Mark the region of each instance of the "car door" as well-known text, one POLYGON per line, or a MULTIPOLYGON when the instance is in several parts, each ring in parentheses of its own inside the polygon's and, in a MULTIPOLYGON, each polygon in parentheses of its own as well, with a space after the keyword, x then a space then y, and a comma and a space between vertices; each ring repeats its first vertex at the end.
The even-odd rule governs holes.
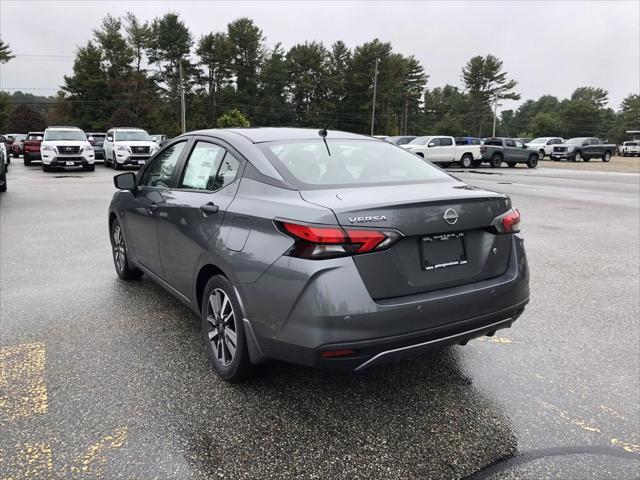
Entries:
POLYGON ((439 156, 442 162, 453 162, 455 155, 455 149, 453 140, 449 137, 440 137, 440 147, 438 147, 439 151, 439 156))
POLYGON ((521 162, 526 162, 530 153, 526 147, 524 143, 518 140, 514 140, 515 146, 513 152, 513 157, 516 161, 521 162))
POLYGON ((505 139, 503 145, 503 154, 505 162, 515 162, 519 161, 518 153, 516 150, 516 145, 514 140, 510 139, 505 139))
POLYGON ((155 156, 152 162, 139 172, 136 191, 132 195, 124 210, 125 233, 129 249, 134 260, 159 277, 164 278, 158 248, 158 210, 165 202, 165 196, 176 181, 175 177, 179 159, 187 145, 188 139, 183 139, 166 147, 155 156))
POLYGON ((236 193, 239 174, 242 164, 241 157, 223 145, 208 138, 197 138, 191 148, 189 155, 182 161, 181 173, 178 185, 165 194, 165 201, 159 208, 158 234, 160 255, 166 281, 175 289, 186 297, 191 299, 195 268, 203 251, 209 243, 218 245, 219 228, 224 216, 236 193))

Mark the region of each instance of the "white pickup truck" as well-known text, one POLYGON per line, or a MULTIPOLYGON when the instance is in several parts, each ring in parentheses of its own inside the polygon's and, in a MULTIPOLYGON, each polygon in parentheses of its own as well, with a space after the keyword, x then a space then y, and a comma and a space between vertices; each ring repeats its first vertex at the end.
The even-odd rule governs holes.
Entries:
POLYGON ((423 136, 415 138, 410 143, 400 146, 434 163, 441 163, 446 164, 457 163, 464 168, 469 168, 475 164, 476 166, 482 160, 482 156, 479 144, 472 144, 456 145, 455 137, 447 136, 423 136))
POLYGON ((636 156, 636 155, 640 156, 640 141, 627 141, 622 143, 618 148, 620 155, 624 157, 629 156, 636 156))

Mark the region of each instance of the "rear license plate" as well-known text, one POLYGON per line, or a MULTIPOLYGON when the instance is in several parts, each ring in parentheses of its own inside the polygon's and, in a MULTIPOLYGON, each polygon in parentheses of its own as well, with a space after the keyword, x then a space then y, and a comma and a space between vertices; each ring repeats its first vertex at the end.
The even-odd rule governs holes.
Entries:
POLYGON ((141 160, 139 161, 138 162, 139 165, 144 165, 145 163, 145 161, 143 160, 141 160))
POLYGON ((74 166, 75 164, 75 162, 73 161, 66 161, 66 165, 69 166, 74 166))
POLYGON ((464 245, 464 233, 451 233, 422 237, 420 242, 422 259, 422 269, 426 271, 431 271, 453 266, 466 264, 467 260, 464 245))

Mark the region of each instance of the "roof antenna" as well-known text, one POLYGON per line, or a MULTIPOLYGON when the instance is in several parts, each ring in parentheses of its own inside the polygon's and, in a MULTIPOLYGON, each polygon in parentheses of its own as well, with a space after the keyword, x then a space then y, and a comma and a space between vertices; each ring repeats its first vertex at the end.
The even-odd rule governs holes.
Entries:
POLYGON ((330 150, 328 144, 326 140, 327 134, 328 134, 327 129, 331 124, 336 116, 337 112, 337 110, 335 110, 332 116, 328 122, 327 123, 325 127, 318 131, 319 136, 322 138, 326 148, 329 156, 331 156, 330 150))

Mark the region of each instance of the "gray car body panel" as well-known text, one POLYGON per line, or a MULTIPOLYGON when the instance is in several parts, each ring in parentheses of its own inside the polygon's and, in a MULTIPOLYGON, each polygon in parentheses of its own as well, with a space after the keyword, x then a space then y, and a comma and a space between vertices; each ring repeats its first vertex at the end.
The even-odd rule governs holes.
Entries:
MULTIPOLYGON (((470 187, 455 178, 412 184, 308 190, 301 191, 286 182, 255 144, 272 140, 317 139, 317 131, 300 129, 232 129, 194 132, 169 141, 163 149, 178 141, 188 140, 173 177, 178 179, 195 139, 208 140, 223 146, 243 162, 236 181, 215 192, 147 187, 115 193, 109 209, 110 219, 120 219, 132 266, 138 266, 199 314, 203 277, 221 272, 233 283, 243 308, 252 359, 273 358, 307 365, 356 368, 376 356, 376 362, 393 355, 377 355, 389 346, 438 343, 438 338, 455 338, 490 333, 485 325, 509 326, 521 313, 529 297, 527 260, 521 235, 493 235, 482 229, 512 206, 506 195, 470 187), (275 227, 274 220, 287 220, 310 224, 351 226, 350 217, 375 214, 386 220, 357 227, 398 229, 405 237, 388 250, 361 255, 321 260, 307 260, 286 255, 295 241, 275 227), (468 231, 473 243, 469 251, 478 261, 465 270, 445 269, 430 277, 417 269, 402 270, 416 258, 415 239, 424 234, 455 232, 468 231), (366 353, 344 361, 323 360, 318 353, 334 345, 360 345, 366 353), (442 220, 443 209, 452 207, 459 211, 459 223, 450 226, 442 220), (204 216, 198 206, 211 200, 221 208, 215 215, 204 216), (495 258, 487 253, 493 250, 501 251, 495 258)), ((329 131, 335 138, 368 139, 362 136, 329 131)), ((395 348, 393 358, 404 350, 395 348)))

